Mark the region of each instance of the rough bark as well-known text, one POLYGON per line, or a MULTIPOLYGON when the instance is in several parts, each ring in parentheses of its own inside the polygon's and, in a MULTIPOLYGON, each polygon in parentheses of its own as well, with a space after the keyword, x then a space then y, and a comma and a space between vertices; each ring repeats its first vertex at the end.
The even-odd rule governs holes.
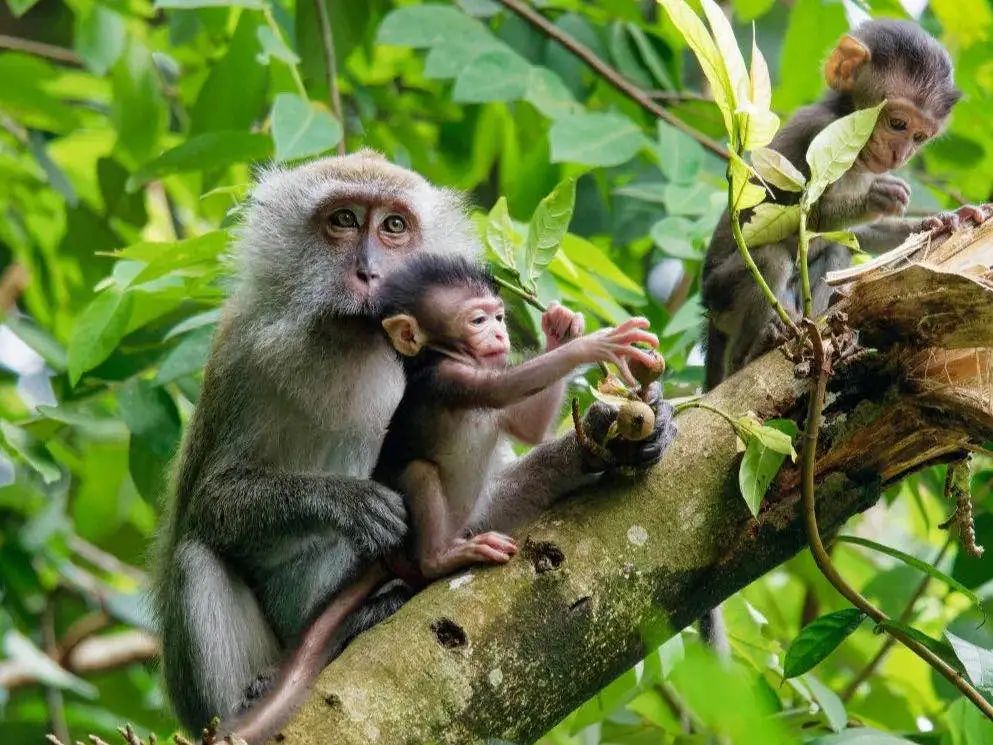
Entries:
MULTIPOLYGON (((639 480, 607 480, 568 500, 519 533, 524 550, 506 567, 478 569, 432 584, 386 622, 359 637, 321 676, 310 699, 284 733, 287 744, 470 743, 495 738, 521 743, 534 740, 671 633, 687 625, 702 612, 805 547, 798 511, 797 470, 787 466, 773 485, 758 519, 752 518, 738 492, 737 477, 740 455, 734 432, 720 416, 694 408, 679 416, 679 436, 658 466, 639 480)), ((993 437, 993 325, 989 321, 993 290, 981 271, 930 264, 865 277, 854 289, 845 307, 879 350, 834 375, 817 462, 818 514, 823 533, 831 533, 854 514, 874 504, 882 488, 913 471, 959 454, 966 445, 993 437)), ((706 403, 735 416, 752 410, 760 417, 786 416, 801 421, 808 382, 795 378, 793 365, 774 351, 708 394, 706 403)), ((987 273, 992 262, 988 250, 978 252, 987 273)))

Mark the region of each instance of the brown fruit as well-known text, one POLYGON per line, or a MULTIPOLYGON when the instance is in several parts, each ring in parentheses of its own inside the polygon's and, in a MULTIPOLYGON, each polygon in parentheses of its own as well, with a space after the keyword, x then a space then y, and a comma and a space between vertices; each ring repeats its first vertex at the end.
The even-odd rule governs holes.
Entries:
POLYGON ((629 367, 633 375, 643 388, 647 388, 650 384, 661 377, 665 370, 666 364, 664 359, 661 355, 654 351, 648 351, 648 354, 653 357, 654 361, 653 365, 647 365, 636 359, 629 362, 629 367))
POLYGON ((640 401, 629 401, 621 406, 615 425, 616 434, 625 440, 634 441, 643 440, 652 434, 655 424, 655 417, 653 409, 645 403, 640 401))

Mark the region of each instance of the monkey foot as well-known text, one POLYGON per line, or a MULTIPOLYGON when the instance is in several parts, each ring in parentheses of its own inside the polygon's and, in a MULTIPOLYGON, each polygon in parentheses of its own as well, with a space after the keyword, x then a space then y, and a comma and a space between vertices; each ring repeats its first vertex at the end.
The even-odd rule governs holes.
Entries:
POLYGON ((443 576, 469 565, 480 563, 491 563, 500 564, 507 563, 517 552, 518 548, 514 539, 501 533, 491 531, 472 536, 466 539, 457 539, 453 546, 440 555, 422 561, 421 568, 426 577, 436 577, 443 576))
POLYGON ((981 205, 967 205, 960 207, 954 211, 942 212, 936 215, 925 218, 922 222, 922 228, 936 233, 953 232, 958 229, 963 221, 970 221, 979 225, 993 217, 993 205, 989 204, 981 205))

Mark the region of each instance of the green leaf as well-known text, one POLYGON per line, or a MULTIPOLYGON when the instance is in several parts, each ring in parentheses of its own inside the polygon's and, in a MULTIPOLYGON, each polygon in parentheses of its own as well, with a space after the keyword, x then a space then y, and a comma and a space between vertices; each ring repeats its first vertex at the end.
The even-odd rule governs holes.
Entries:
POLYGON ((131 35, 127 50, 114 66, 112 77, 113 82, 112 119, 118 134, 115 149, 130 166, 143 162, 155 152, 168 123, 168 107, 161 89, 161 81, 150 50, 143 46, 131 35))
POLYGON ((5 632, 3 643, 4 656, 22 668, 33 678, 52 687, 70 690, 85 698, 92 699, 97 697, 97 689, 91 684, 67 671, 35 645, 32 641, 14 629, 5 632))
POLYGON ((957 657, 951 646, 927 635, 912 626, 896 620, 888 619, 876 624, 881 630, 897 630, 910 637, 937 655, 953 668, 964 673, 965 669, 957 657))
POLYGON ((115 288, 110 288, 101 292, 83 311, 77 320, 69 342, 67 358, 70 383, 76 385, 83 373, 95 367, 105 360, 117 346, 125 334, 131 315, 133 300, 129 292, 122 292, 115 288))
POLYGON ((751 65, 749 75, 749 98, 752 105, 761 111, 769 111, 772 97, 771 80, 767 63, 757 44, 754 24, 753 26, 751 60, 751 65))
POLYGON ((509 49, 498 49, 482 53, 471 61, 458 75, 453 92, 453 98, 456 102, 471 103, 518 100, 524 97, 530 81, 531 67, 527 60, 509 49))
POLYGON ((824 240, 843 245, 855 252, 862 252, 857 235, 850 231, 838 230, 840 231, 831 231, 823 233, 814 233, 812 237, 818 237, 824 240))
POLYGON ((817 134, 807 150, 806 159, 812 172, 804 195, 805 204, 811 205, 818 200, 825 189, 850 169, 871 135, 879 114, 885 104, 885 101, 874 107, 856 111, 831 123, 817 134))
POLYGON ((186 9, 205 8, 228 7, 239 7, 254 10, 262 10, 265 5, 265 0, 155 0, 154 7, 157 9, 186 9))
POLYGON ((865 727, 859 727, 845 730, 835 734, 819 737, 809 741, 807 745, 916 745, 913 741, 874 729, 865 727))
POLYGON ((171 272, 201 265, 214 265, 227 245, 228 235, 226 231, 215 230, 196 237, 178 241, 164 242, 140 242, 113 253, 116 259, 144 262, 146 266, 140 269, 125 285, 129 287, 153 281, 171 272))
POLYGON ((734 130, 733 113, 737 107, 737 101, 728 71, 717 45, 700 19, 684 0, 659 0, 672 21, 694 53, 710 85, 711 91, 724 119, 726 129, 730 135, 734 130))
POLYGON ((844 704, 839 696, 812 674, 803 675, 803 681, 809 688, 816 702, 824 714, 830 728, 836 733, 844 730, 848 721, 848 715, 844 704))
POLYGON ((301 58, 280 39, 269 26, 257 26, 256 34, 262 50, 256 57, 260 64, 266 65, 270 63, 271 58, 277 59, 289 65, 298 65, 301 58))
POLYGON ((49 484, 57 482, 61 477, 61 472, 43 443, 39 442, 23 429, 14 425, 9 422, 0 420, 0 434, 2 434, 4 449, 33 469, 41 478, 44 483, 49 484))
POLYGON ((329 112, 295 94, 283 93, 276 96, 271 115, 272 125, 272 135, 275 145, 276 159, 281 161, 294 160, 326 152, 337 145, 343 134, 341 125, 329 112))
POLYGON ((770 111, 756 109, 750 105, 738 110, 736 115, 741 135, 742 146, 747 152, 769 145, 779 128, 780 122, 779 116, 770 111))
POLYGON ((703 252, 691 241, 693 225, 689 220, 683 217, 665 217, 655 223, 650 230, 650 235, 656 246, 666 255, 681 259, 699 261, 703 260, 703 252))
POLYGON ((39 326, 26 315, 22 316, 9 315, 4 320, 5 325, 20 339, 38 354, 49 366, 58 371, 64 371, 67 366, 67 354, 63 346, 46 330, 39 326))
POLYGON ((576 177, 568 177, 562 181, 545 197, 540 201, 530 221, 525 248, 525 271, 522 276, 526 284, 532 284, 552 260, 557 252, 571 220, 575 203, 576 189, 576 177))
POLYGON ((700 295, 696 294, 688 299, 669 320, 660 336, 669 337, 690 330, 698 330, 702 327, 705 317, 700 295))
POLYGON ((554 119, 583 112, 583 107, 575 99, 558 75, 544 67, 532 66, 530 69, 524 99, 534 106, 537 110, 550 119, 554 119))
POLYGON ((800 633, 791 643, 786 653, 784 663, 784 678, 792 678, 806 673, 824 659, 852 633, 856 630, 865 618, 865 614, 855 608, 850 608, 825 615, 815 620, 803 628, 800 633))
POLYGON ((732 0, 732 6, 738 19, 743 22, 751 21, 763 15, 775 5, 776 0, 732 0))
POLYGON ((429 4, 398 8, 387 14, 378 28, 376 42, 380 44, 425 48, 463 35, 478 36, 481 28, 479 22, 450 6, 438 4, 429 4))
POLYGON ((35 5, 40 0, 7 0, 8 6, 15 17, 19 17, 23 15, 35 5))
POLYGON ((750 248, 777 242, 797 233, 799 227, 800 209, 799 205, 782 205, 771 203, 764 203, 755 207, 752 217, 742 228, 742 234, 746 243, 750 248))
POLYGON ((640 130, 628 117, 610 113, 585 113, 559 118, 553 123, 549 132, 552 161, 577 163, 592 166, 615 166, 629 160, 648 143, 640 130))
POLYGON ((670 181, 683 184, 690 184, 696 179, 704 162, 705 152, 700 144, 683 132, 659 119, 657 125, 658 139, 657 150, 659 161, 659 166, 662 172, 670 181))
POLYGON ((753 151, 751 155, 752 165, 754 169, 764 181, 781 190, 792 192, 801 192, 807 180, 803 175, 787 158, 777 151, 770 148, 760 148, 753 151))
POLYGON ((976 609, 985 615, 985 610, 979 598, 974 592, 957 580, 941 571, 932 564, 921 560, 897 549, 858 536, 844 535, 836 537, 837 541, 853 544, 868 548, 895 558, 913 567, 963 594, 975 605, 976 609))
POLYGON ((269 137, 263 134, 239 131, 210 132, 192 137, 183 143, 145 164, 134 173, 127 183, 130 191, 153 179, 176 173, 203 171, 207 172, 219 170, 237 163, 250 163, 267 159, 272 151, 272 145, 269 137))
POLYGON ((513 272, 517 271, 515 261, 516 252, 515 247, 521 244, 521 239, 509 215, 506 196, 500 196, 488 215, 485 227, 485 238, 488 246, 497 262, 502 268, 513 272))
POLYGON ((987 693, 993 693, 993 650, 983 648, 957 636, 946 630, 945 635, 956 655, 965 669, 973 685, 987 693))
POLYGON ((119 389, 118 404, 120 414, 131 433, 129 452, 129 471, 137 489, 145 499, 153 504, 161 497, 166 486, 169 463, 177 450, 181 432, 179 415, 173 400, 166 390, 149 381, 133 379, 119 389))
MULTIPOLYGON (((790 449, 783 453, 783 443, 778 441, 774 443, 776 447, 771 447, 764 442, 762 437, 755 436, 748 439, 744 456, 739 467, 739 488, 753 516, 757 516, 763 499, 773 479, 781 467, 783 462, 792 449, 792 441, 798 431, 795 423, 789 420, 770 420, 763 426, 786 434, 790 439, 790 449)), ((769 434, 765 433, 766 440, 769 434)))
POLYGON ((729 165, 732 189, 731 208, 734 212, 740 212, 745 209, 749 209, 763 202, 767 195, 765 188, 751 181, 756 176, 747 163, 735 154, 732 154, 729 165))
POLYGON ((576 235, 569 233, 562 237, 560 257, 563 253, 571 262, 597 277, 600 281, 605 281, 639 298, 644 298, 644 287, 630 278, 624 271, 613 262, 605 251, 589 241, 576 235))
POLYGON ((75 50, 83 60, 87 68, 96 75, 101 76, 105 75, 124 52, 126 45, 126 26, 123 16, 96 1, 87 9, 76 13, 73 40, 75 50))
POLYGON ((730 23, 719 5, 713 0, 700 0, 703 9, 725 67, 731 90, 735 96, 731 100, 735 108, 747 99, 749 88, 749 76, 744 59, 739 47, 730 23))
POLYGON ((203 369, 210 352, 215 329, 211 326, 205 326, 194 330, 183 337, 179 344, 170 351, 162 361, 155 379, 156 385, 163 385, 183 376, 190 375, 203 369))

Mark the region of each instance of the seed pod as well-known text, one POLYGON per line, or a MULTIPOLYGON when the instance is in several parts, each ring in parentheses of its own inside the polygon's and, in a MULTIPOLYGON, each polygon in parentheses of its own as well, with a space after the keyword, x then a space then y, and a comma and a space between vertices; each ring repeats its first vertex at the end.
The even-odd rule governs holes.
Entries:
POLYGON ((617 376, 611 374, 600 380, 597 386, 598 392, 606 396, 615 396, 623 398, 631 398, 631 393, 624 384, 617 376))
POLYGON ((647 388, 650 384, 661 377, 665 370, 666 364, 663 356, 654 351, 649 351, 648 354, 652 356, 654 360, 653 364, 649 366, 636 359, 629 361, 629 367, 635 379, 639 382, 643 389, 647 388))
POLYGON ((621 406, 615 425, 616 434, 623 439, 630 441, 638 441, 643 440, 652 434, 655 424, 655 415, 651 407, 640 401, 629 401, 621 406))

